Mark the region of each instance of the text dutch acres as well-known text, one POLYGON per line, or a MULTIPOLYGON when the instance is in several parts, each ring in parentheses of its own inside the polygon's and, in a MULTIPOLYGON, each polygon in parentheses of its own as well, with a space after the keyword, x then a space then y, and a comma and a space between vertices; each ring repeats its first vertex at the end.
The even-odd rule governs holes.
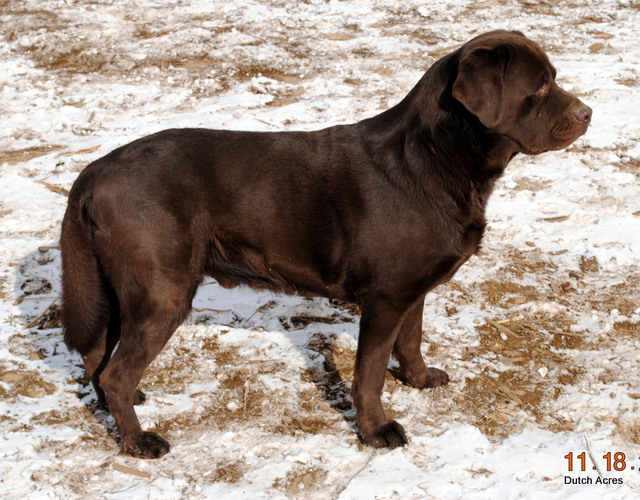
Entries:
POLYGON ((577 477, 564 476, 564 485, 573 484, 585 484, 592 485, 590 484, 613 485, 623 485, 623 478, 605 478, 599 477, 594 478, 589 476, 577 477))

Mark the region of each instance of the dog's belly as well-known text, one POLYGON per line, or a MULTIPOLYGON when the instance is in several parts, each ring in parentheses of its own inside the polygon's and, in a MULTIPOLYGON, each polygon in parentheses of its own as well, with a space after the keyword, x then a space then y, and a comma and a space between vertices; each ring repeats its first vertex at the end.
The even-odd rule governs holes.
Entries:
POLYGON ((232 288, 242 285, 257 289, 265 289, 283 293, 333 298, 345 301, 354 301, 355 299, 345 282, 342 268, 332 259, 319 259, 317 254, 287 255, 283 246, 280 252, 274 253, 257 250, 249 245, 227 244, 215 238, 211 243, 204 270, 206 274, 212 277, 224 288, 232 288))

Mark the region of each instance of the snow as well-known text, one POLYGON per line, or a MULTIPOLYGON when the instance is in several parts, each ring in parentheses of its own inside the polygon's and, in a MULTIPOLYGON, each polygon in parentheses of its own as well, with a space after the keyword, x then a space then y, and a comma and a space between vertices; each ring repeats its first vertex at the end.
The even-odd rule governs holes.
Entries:
POLYGON ((239 0, 79 0, 16 0, 4 3, 0 12, 0 492, 2 498, 155 498, 172 499, 241 498, 632 499, 640 492, 640 336, 640 118, 640 8, 635 1, 559 2, 512 0, 463 1, 313 0, 302 2, 239 0), (157 461, 139 461, 118 454, 112 417, 97 409, 78 357, 63 346, 59 317, 60 255, 56 247, 68 189, 84 166, 118 146, 163 128, 192 126, 260 130, 309 130, 370 117, 399 101, 434 61, 476 34, 496 28, 519 29, 546 48, 564 88, 579 95, 595 111, 589 132, 565 151, 514 159, 488 205, 489 225, 482 252, 428 297, 425 308, 423 354, 452 377, 448 387, 419 392, 388 377, 382 403, 407 430, 411 443, 401 450, 372 450, 357 443, 349 396, 357 332, 355 312, 325 299, 311 300, 243 289, 224 290, 210 280, 204 283, 194 301, 194 311, 147 373, 141 385, 149 400, 137 408, 143 427, 160 431, 172 443, 171 453, 157 461), (567 453, 588 453, 587 471, 568 471, 567 453), (607 471, 603 454, 626 453, 625 471, 607 471), (603 478, 622 479, 621 484, 595 484, 594 460, 603 478), (565 484, 565 477, 591 479, 594 484, 565 484))

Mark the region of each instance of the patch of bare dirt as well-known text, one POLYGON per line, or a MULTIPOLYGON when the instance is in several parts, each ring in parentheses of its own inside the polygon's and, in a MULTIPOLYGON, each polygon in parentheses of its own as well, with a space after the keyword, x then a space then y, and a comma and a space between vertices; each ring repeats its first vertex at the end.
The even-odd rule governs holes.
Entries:
MULTIPOLYGON (((571 430, 576 423, 558 415, 554 401, 592 375, 584 366, 575 362, 575 352, 604 351, 603 360, 609 357, 607 350, 615 345, 616 338, 637 335, 640 324, 625 318, 632 316, 640 303, 640 290, 637 272, 626 273, 624 281, 602 288, 602 271, 595 257, 582 256, 574 269, 561 270, 553 261, 553 256, 545 255, 534 248, 523 251, 507 248, 502 257, 502 264, 495 274, 499 278, 480 282, 475 287, 463 289, 454 281, 446 286, 461 293, 460 305, 446 308, 447 316, 454 316, 465 303, 483 304, 483 309, 492 311, 476 329, 479 335, 479 346, 463 348, 462 359, 472 366, 480 364, 481 374, 469 375, 462 388, 451 393, 453 400, 445 402, 445 411, 460 409, 465 417, 488 436, 503 437, 521 430, 523 421, 529 419, 552 431, 571 430), (616 309, 623 319, 614 322, 609 332, 594 336, 583 328, 583 317, 593 311, 609 314, 616 309), (495 316, 497 306, 501 317, 495 316), (482 364, 481 358, 490 362, 482 364)), ((605 384, 621 382, 619 370, 613 368, 601 371, 596 380, 605 384)), ((445 349, 437 346, 434 352, 439 356, 447 355, 445 349)))
POLYGON ((300 464, 296 464, 292 469, 290 469, 285 477, 277 480, 273 483, 273 487, 283 492, 289 498, 295 498, 307 492, 311 491, 325 481, 328 474, 327 470, 317 467, 300 464))
POLYGON ((53 153, 62 149, 62 146, 39 146, 37 147, 27 148, 19 150, 9 151, 0 151, 0 164, 5 163, 12 165, 16 165, 27 162, 32 159, 53 153))
POLYGON ((3 366, 0 366, 0 381, 9 386, 9 390, 5 392, 7 397, 24 396, 31 398, 41 398, 49 394, 53 394, 57 389, 55 385, 43 379, 42 375, 38 372, 24 368, 16 369, 7 369, 3 366))

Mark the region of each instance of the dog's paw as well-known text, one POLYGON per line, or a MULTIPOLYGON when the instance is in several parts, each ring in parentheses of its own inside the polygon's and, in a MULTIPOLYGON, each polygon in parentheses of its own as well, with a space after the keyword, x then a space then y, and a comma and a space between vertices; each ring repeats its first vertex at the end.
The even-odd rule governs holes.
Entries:
POLYGON ((365 433, 360 432, 360 436, 364 444, 377 448, 391 448, 402 447, 408 443, 408 439, 402 426, 395 421, 389 421, 388 423, 383 425, 376 430, 365 433))
POLYGON ((429 367, 427 370, 426 376, 424 379, 424 384, 419 388, 432 388, 447 385, 449 381, 449 377, 447 373, 442 370, 436 368, 429 367))
POLYGON ((396 371, 396 376, 404 383, 412 387, 420 389, 440 387, 448 384, 449 380, 447 373, 436 368, 424 368, 419 374, 396 371))
POLYGON ((125 441, 123 441, 121 448, 123 454, 126 454, 139 459, 156 459, 160 458, 170 451, 170 446, 168 441, 156 434, 151 432, 144 432, 139 435, 125 441))

